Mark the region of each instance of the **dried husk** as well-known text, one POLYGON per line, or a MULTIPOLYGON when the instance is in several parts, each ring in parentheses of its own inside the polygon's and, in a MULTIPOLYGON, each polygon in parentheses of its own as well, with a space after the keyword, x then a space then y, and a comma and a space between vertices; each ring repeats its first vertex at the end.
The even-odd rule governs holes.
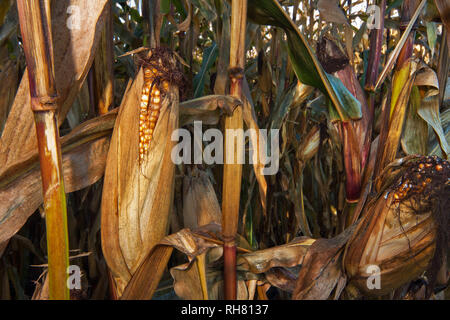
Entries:
MULTIPOLYGON (((405 284, 416 279, 426 271, 434 255, 438 236, 442 229, 438 227, 436 220, 440 215, 448 215, 448 208, 437 212, 436 202, 442 201, 442 194, 432 193, 440 187, 433 185, 434 181, 448 179, 448 163, 437 158, 423 157, 408 161, 399 168, 395 166, 388 167, 380 178, 384 182, 379 194, 368 203, 365 214, 360 221, 352 238, 347 245, 344 260, 345 270, 350 279, 350 285, 356 287, 363 293, 369 295, 382 295, 387 294, 405 284), (368 279, 375 274, 367 267, 374 265, 380 268, 380 287, 370 289, 368 283, 374 278, 368 279), (423 180, 413 181, 408 179, 413 175, 423 180), (424 190, 418 187, 426 181, 427 185, 424 190), (430 163, 429 168, 420 169, 425 163, 430 163)), ((448 187, 442 186, 446 190, 448 198, 448 187)))
MULTIPOLYGON (((143 84, 143 73, 142 68, 133 83, 127 88, 116 123, 112 139, 106 167, 102 203, 102 246, 106 261, 116 282, 118 296, 120 296, 131 277, 151 250, 166 234, 169 215, 172 203, 175 165, 171 159, 171 152, 176 142, 171 140, 172 132, 178 128, 179 112, 179 88, 171 83, 161 102, 160 114, 147 155, 140 164, 139 159, 139 111, 140 95, 143 84)), ((163 67, 169 70, 175 69, 176 61, 172 56, 170 65, 163 67)))
POLYGON ((183 211, 184 227, 192 229, 212 223, 216 223, 220 224, 221 220, 221 212, 218 200, 211 182, 206 172, 194 168, 184 179, 183 186, 183 211))

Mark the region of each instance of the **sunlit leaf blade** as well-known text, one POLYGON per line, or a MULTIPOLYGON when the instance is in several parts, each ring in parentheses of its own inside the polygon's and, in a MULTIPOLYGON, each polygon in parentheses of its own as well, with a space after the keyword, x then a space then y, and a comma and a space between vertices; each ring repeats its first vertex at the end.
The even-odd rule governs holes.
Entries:
POLYGON ((432 22, 427 22, 426 25, 427 30, 427 34, 428 44, 431 50, 432 57, 434 55, 437 37, 437 27, 436 23, 432 22))
POLYGON ((419 86, 424 93, 420 104, 417 110, 417 114, 432 127, 439 140, 445 158, 447 158, 450 150, 446 140, 444 130, 440 120, 439 103, 439 85, 438 78, 435 71, 426 66, 418 71, 415 81, 415 85, 419 86))
POLYGON ((420 107, 421 102, 419 90, 417 86, 413 86, 411 94, 406 118, 404 130, 401 141, 402 148, 406 154, 417 154, 426 155, 428 139, 427 140, 428 132, 428 125, 424 120, 420 118, 417 112, 420 107))
POLYGON ((249 0, 249 7, 253 8, 249 12, 249 18, 259 24, 271 25, 283 28, 286 33, 288 42, 288 52, 295 72, 299 80, 303 83, 318 88, 330 98, 337 112, 342 120, 348 120, 348 118, 357 119, 361 118, 361 106, 358 100, 348 92, 343 91, 344 86, 338 85, 336 80, 330 80, 330 76, 323 69, 313 51, 302 34, 277 1, 273 0, 249 0), (333 86, 329 81, 333 81, 333 86))
POLYGON ((388 59, 383 70, 380 74, 378 78, 375 87, 375 91, 382 84, 385 79, 387 75, 392 69, 396 60, 404 46, 415 23, 420 13, 426 4, 426 0, 422 0, 422 1, 417 8, 406 29, 403 33, 397 45, 390 55, 388 59))
POLYGON ((392 94, 390 108, 387 110, 389 111, 388 120, 386 131, 382 131, 381 147, 378 152, 377 159, 377 171, 379 172, 388 164, 396 159, 400 138, 403 131, 403 126, 411 90, 414 83, 415 76, 416 64, 410 60, 407 60, 401 68, 397 71, 394 74, 392 82, 392 94), (385 138, 382 134, 386 134, 385 138))
POLYGON ((448 145, 444 131, 442 127, 441 122, 439 116, 439 97, 440 96, 436 95, 431 97, 425 98, 422 101, 421 107, 417 110, 420 117, 428 123, 433 129, 435 133, 439 139, 442 150, 444 153, 446 159, 450 153, 449 145, 448 145))
MULTIPOLYGON (((429 155, 435 155, 439 157, 443 158, 442 150, 440 146, 439 140, 438 140, 436 135, 435 134, 431 134, 430 136, 429 134, 429 155)), ((450 109, 447 109, 446 111, 442 113, 440 118, 443 129, 445 133, 445 136, 447 144, 450 144, 450 109)))

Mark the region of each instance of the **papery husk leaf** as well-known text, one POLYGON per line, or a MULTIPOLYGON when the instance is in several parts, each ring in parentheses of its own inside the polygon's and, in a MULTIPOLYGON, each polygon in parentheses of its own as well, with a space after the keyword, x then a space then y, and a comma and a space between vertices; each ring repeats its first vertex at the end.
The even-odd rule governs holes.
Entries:
POLYGON ((426 122, 416 113, 420 107, 421 103, 420 94, 416 85, 412 89, 407 113, 401 143, 403 151, 407 154, 418 154, 425 155, 427 154, 428 132, 428 126, 426 122))
POLYGON ((194 229, 200 226, 212 223, 220 224, 222 219, 220 206, 212 184, 206 172, 194 168, 194 170, 185 176, 183 183, 183 211, 184 227, 187 228, 194 229))
POLYGON ((368 205, 368 211, 355 232, 357 236, 348 244, 345 260, 345 267, 353 285, 368 295, 384 295, 406 283, 415 279, 425 271, 434 253, 434 241, 435 237, 433 220, 430 213, 424 215, 418 222, 412 211, 402 209, 401 226, 395 209, 389 209, 394 196, 393 192, 386 200, 382 195, 375 201, 368 205), (367 280, 372 274, 366 269, 373 264, 380 268, 381 284, 380 289, 368 289, 367 280))
POLYGON ((320 129, 318 126, 314 126, 302 140, 302 142, 296 152, 296 156, 299 161, 304 164, 308 161, 318 152, 320 143, 320 129))
MULTIPOLYGON (((176 143, 171 138, 173 131, 178 128, 179 106, 178 87, 170 85, 166 95, 161 102, 161 110, 147 155, 140 164, 139 157, 139 107, 142 87, 144 83, 143 78, 143 69, 141 68, 134 81, 130 83, 125 93, 112 137, 110 150, 108 154, 102 198, 102 248, 108 265, 116 282, 118 296, 120 296, 132 275, 152 249, 166 234, 169 214, 172 204, 175 166, 171 158, 171 152, 176 143)), ((175 67, 175 59, 171 57, 173 66, 163 66, 171 69, 175 67)))
POLYGON ((159 245, 154 247, 148 256, 143 261, 132 277, 125 288, 120 300, 144 300, 151 299, 167 266, 168 262, 173 250, 170 246, 159 245), (151 275, 151 279, 149 279, 149 275, 151 275))
POLYGON ((388 109, 389 113, 389 117, 387 120, 387 127, 381 133, 380 143, 381 143, 377 156, 377 165, 375 174, 379 174, 387 165, 396 159, 398 147, 403 129, 404 121, 411 92, 414 81, 416 67, 416 63, 408 59, 394 74, 392 83, 392 94, 390 108, 388 109))
POLYGON ((367 295, 383 295, 389 293, 405 284, 418 278, 428 267, 435 251, 437 236, 439 229, 435 219, 441 215, 446 215, 449 211, 438 213, 432 211, 436 201, 446 201, 438 197, 445 197, 445 193, 441 193, 438 189, 446 186, 434 185, 433 181, 439 179, 444 181, 449 169, 448 163, 443 162, 437 158, 419 158, 412 156, 393 163, 384 170, 379 179, 381 186, 380 191, 366 206, 364 216, 359 222, 354 235, 347 245, 344 261, 345 268, 351 284, 367 295), (369 289, 368 280, 374 274, 366 268, 372 265, 379 267, 381 284, 380 288, 369 289), (431 195, 423 191, 416 191, 428 177, 429 181, 424 186, 430 185, 431 195), (434 165, 442 167, 441 172, 434 169, 434 165), (410 179, 417 174, 418 183, 410 179), (428 160, 431 164, 428 168, 428 160))

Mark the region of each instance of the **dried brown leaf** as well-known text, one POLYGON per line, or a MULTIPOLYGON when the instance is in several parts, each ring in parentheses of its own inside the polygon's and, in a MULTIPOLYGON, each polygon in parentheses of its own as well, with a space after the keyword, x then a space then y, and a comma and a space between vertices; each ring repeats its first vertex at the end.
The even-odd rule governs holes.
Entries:
MULTIPOLYGON (((332 239, 320 239, 316 240, 307 253, 302 264, 302 267, 299 273, 295 289, 292 298, 298 300, 305 300, 316 299, 323 300, 328 299, 336 286, 339 290, 343 289, 341 283, 346 277, 342 267, 342 256, 345 245, 353 233, 355 226, 347 228, 343 233, 332 239)), ((341 292, 336 292, 337 298, 341 292)))
MULTIPOLYGON (((59 107, 58 124, 62 123, 85 79, 91 65, 101 32, 104 21, 104 10, 107 0, 94 1, 70 0, 52 1, 52 25, 61 27, 53 28, 53 45, 55 72, 55 78, 59 99, 58 103, 59 107), (68 25, 67 14, 69 5, 79 9, 80 14, 75 17, 71 17, 70 22, 75 24, 68 25)), ((9 167, 22 160, 23 154, 37 149, 37 144, 34 121, 31 109, 30 93, 28 79, 28 72, 25 71, 0 140, 0 176, 9 167)))
POLYGON ((187 228, 194 229, 200 226, 212 223, 221 224, 221 209, 211 182, 206 172, 194 168, 189 174, 185 176, 183 184, 183 209, 184 227, 187 228))

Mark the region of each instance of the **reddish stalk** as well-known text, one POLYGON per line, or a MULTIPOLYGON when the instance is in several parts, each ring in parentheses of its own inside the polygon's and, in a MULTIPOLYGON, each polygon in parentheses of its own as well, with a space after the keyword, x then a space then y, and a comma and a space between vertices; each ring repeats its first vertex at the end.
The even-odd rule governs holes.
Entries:
MULTIPOLYGON (((380 24, 378 29, 372 29, 370 33, 370 46, 369 57, 365 87, 366 91, 373 91, 375 87, 376 82, 378 78, 381 55, 381 51, 383 42, 384 25, 386 5, 386 0, 381 0, 381 3, 379 4, 380 10, 380 24)), ((369 98, 369 110, 373 113, 374 101, 374 97, 372 94, 369 98)))
MULTIPOLYGON (((236 162, 232 164, 225 161, 223 177, 222 228, 224 240, 224 296, 226 300, 235 300, 237 296, 236 273, 236 245, 235 241, 239 216, 239 209, 242 173, 242 165, 237 163, 238 156, 242 151, 243 147, 240 142, 225 135, 225 150, 228 150, 228 144, 234 144, 234 155, 226 155, 226 157, 231 156, 236 162)), ((241 99, 242 99, 242 88, 243 74, 245 63, 245 44, 247 9, 247 0, 233 0, 232 4, 231 27, 230 62, 230 75, 231 81, 230 94, 241 99)), ((225 118, 225 130, 230 129, 243 129, 243 123, 242 110, 239 106, 234 112, 233 115, 225 118)))

